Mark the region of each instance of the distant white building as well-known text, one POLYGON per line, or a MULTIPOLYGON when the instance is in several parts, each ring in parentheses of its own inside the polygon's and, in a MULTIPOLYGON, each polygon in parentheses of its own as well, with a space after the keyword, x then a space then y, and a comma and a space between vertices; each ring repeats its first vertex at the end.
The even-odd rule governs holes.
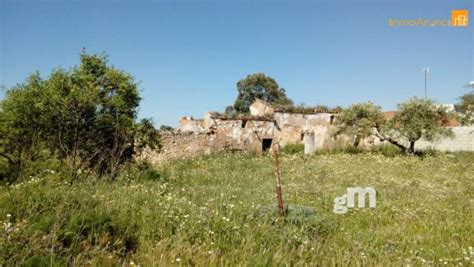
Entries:
POLYGON ((457 111, 455 109, 455 105, 453 104, 440 104, 438 105, 437 106, 437 107, 441 107, 445 108, 447 112, 453 112, 457 111))

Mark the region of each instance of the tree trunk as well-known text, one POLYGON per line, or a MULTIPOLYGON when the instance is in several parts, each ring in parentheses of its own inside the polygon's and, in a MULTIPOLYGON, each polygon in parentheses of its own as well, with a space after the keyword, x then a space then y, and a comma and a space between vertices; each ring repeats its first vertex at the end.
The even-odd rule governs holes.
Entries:
POLYGON ((361 140, 361 137, 360 136, 356 136, 354 141, 353 145, 356 149, 358 147, 361 140))
POLYGON ((408 148, 401 144, 395 140, 389 137, 387 137, 381 134, 378 126, 375 127, 376 131, 375 136, 379 138, 382 141, 387 141, 392 144, 396 146, 402 150, 402 151, 407 152, 408 148))
POLYGON ((15 165, 18 163, 11 158, 11 157, 4 153, 0 153, 0 157, 1 156, 8 160, 9 164, 14 165, 15 165))
POLYGON ((415 140, 410 140, 410 145, 408 149, 408 153, 409 153, 413 154, 415 151, 415 140))

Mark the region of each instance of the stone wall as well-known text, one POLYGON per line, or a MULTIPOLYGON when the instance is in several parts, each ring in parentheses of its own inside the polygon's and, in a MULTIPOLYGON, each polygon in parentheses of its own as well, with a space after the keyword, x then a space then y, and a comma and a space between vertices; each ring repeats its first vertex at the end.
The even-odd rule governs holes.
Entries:
MULTIPOLYGON (((424 140, 420 140, 416 142, 415 147, 416 150, 434 149, 441 151, 474 151, 474 126, 467 127, 463 127, 451 127, 455 135, 454 138, 443 138, 432 142, 424 140)), ((325 148, 331 149, 335 146, 351 146, 351 140, 348 136, 338 135, 337 140, 333 140, 330 135, 330 128, 321 127, 319 130, 314 130, 309 132, 304 136, 305 154, 311 154, 318 150, 325 148)), ((360 141, 359 147, 363 149, 369 149, 375 146, 389 143, 386 141, 382 142, 377 137, 371 136, 360 141)), ((406 146, 408 146, 408 142, 399 141, 406 146)))
POLYGON ((283 146, 287 144, 299 144, 304 143, 309 140, 308 138, 314 138, 311 143, 314 147, 309 148, 309 150, 316 149, 320 149, 331 140, 330 132, 331 125, 335 115, 328 113, 307 114, 289 113, 283 113, 277 112, 274 116, 277 124, 281 132, 280 144, 283 146))
POLYGON ((306 114, 292 113, 286 113, 276 112, 274 116, 276 122, 280 128, 284 128, 289 126, 291 127, 295 127, 299 128, 304 131, 309 130, 315 127, 324 126, 330 126, 335 114, 327 113, 306 114))
POLYGON ((334 119, 334 115, 329 113, 300 114, 296 113, 275 112, 272 107, 261 101, 255 101, 251 107, 252 116, 246 116, 235 118, 230 117, 214 112, 207 112, 202 120, 197 120, 190 117, 181 117, 177 131, 163 134, 161 142, 162 147, 161 151, 144 151, 141 158, 154 163, 159 163, 168 160, 210 153, 223 150, 256 152, 260 154, 267 149, 276 141, 282 146, 289 144, 301 144, 309 133, 316 149, 323 147, 331 138, 329 134, 331 125, 334 119))
POLYGON ((274 123, 267 121, 258 121, 252 120, 248 121, 242 120, 222 120, 216 119, 216 132, 217 138, 223 145, 223 150, 231 150, 252 151, 258 153, 262 153, 262 143, 263 139, 274 139, 279 133, 275 129, 274 123))
POLYGON ((274 109, 269 105, 263 101, 258 99, 252 103, 249 108, 250 112, 252 116, 264 116, 271 115, 274 113, 274 109))
MULTIPOLYGON (((415 143, 415 150, 435 149, 435 150, 448 152, 465 151, 474 151, 474 126, 460 126, 456 127, 450 127, 454 134, 453 138, 446 137, 435 141, 429 141, 422 139, 415 143)), ((378 145, 387 143, 388 141, 382 142, 377 138, 373 138, 375 139, 373 143, 374 145, 378 145)), ((400 141, 403 145, 407 146, 410 144, 406 141, 400 141)))
POLYGON ((202 132, 206 129, 205 128, 204 120, 196 120, 191 117, 182 117, 179 121, 179 127, 180 131, 185 132, 202 132))
MULTIPOLYGON (((276 111, 263 101, 257 100, 250 106, 251 116, 233 118, 214 112, 209 112, 205 114, 203 119, 197 120, 190 117, 184 117, 180 119, 178 131, 162 134, 162 148, 160 152, 154 151, 147 151, 143 152, 142 158, 154 163, 158 163, 172 159, 188 157, 225 150, 230 151, 244 151, 261 153, 277 140, 282 147, 288 144, 305 144, 305 154, 310 154, 322 149, 332 149, 336 147, 351 145, 351 137, 340 135, 335 138, 332 134, 333 123, 336 118, 337 114, 325 112, 320 112, 308 114, 276 111)), ((445 139, 434 142, 419 141, 415 146, 419 149, 433 148, 444 151, 459 151, 463 150, 474 151, 474 127, 453 127, 456 137, 452 139, 445 139)), ((380 140, 374 137, 369 137, 361 141, 360 147, 368 149, 374 146, 381 144, 380 140)))
POLYGON ((155 150, 146 149, 137 157, 141 160, 146 161, 152 164, 159 164, 171 160, 196 156, 211 153, 220 150, 220 145, 216 142, 216 135, 208 133, 186 133, 166 132, 161 134, 160 142, 162 147, 159 151, 155 150))
POLYGON ((431 148, 442 151, 474 151, 474 126, 466 127, 467 126, 462 126, 458 127, 451 127, 455 135, 453 139, 448 138, 444 138, 433 142, 429 142, 424 140, 417 141, 415 145, 415 149, 424 149, 431 148))
POLYGON ((279 135, 279 132, 275 131, 275 127, 273 122, 265 121, 251 121, 214 119, 211 127, 200 129, 196 132, 184 131, 180 130, 173 132, 166 132, 161 134, 161 145, 162 147, 160 151, 152 150, 144 150, 137 158, 147 161, 153 164, 159 164, 171 160, 213 153, 219 151, 241 151, 262 153, 262 143, 263 139, 272 139, 279 135))

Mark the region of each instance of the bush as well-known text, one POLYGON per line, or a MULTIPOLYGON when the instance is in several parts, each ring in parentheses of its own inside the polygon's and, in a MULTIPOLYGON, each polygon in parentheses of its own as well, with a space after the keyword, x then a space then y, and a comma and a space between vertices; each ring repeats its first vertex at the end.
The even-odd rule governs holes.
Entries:
POLYGON ((123 168, 119 177, 119 179, 126 180, 154 181, 159 181, 166 180, 167 175, 168 176, 164 170, 158 171, 156 167, 147 162, 135 162, 126 164, 123 168))
MULTIPOLYGON (((105 55, 90 55, 84 52, 80 55, 80 65, 69 70, 56 69, 45 79, 37 73, 30 75, 26 81, 7 90, 4 98, 0 103, 0 157, 8 162, 9 167, 18 169, 18 173, 22 174, 29 164, 42 161, 45 157, 58 159, 63 164, 67 164, 71 170, 71 179, 76 181, 78 172, 88 168, 99 176, 106 175, 115 178, 123 163, 131 161, 135 152, 145 147, 158 148, 158 133, 149 119, 138 120, 137 116, 140 99, 138 86, 131 75, 110 65, 105 55)), ((12 172, 0 171, 1 178, 12 172)))
POLYGON ((140 178, 145 180, 156 181, 161 180, 162 176, 163 175, 151 165, 149 163, 143 162, 144 163, 140 163, 138 167, 140 172, 139 175, 140 178))
POLYGON ((304 153, 304 144, 288 144, 284 146, 281 151, 286 154, 293 154, 304 153))

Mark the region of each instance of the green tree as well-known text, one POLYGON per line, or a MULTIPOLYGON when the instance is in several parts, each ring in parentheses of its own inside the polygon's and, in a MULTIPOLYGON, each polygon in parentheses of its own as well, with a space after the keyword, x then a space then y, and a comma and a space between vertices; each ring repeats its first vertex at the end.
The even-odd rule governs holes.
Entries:
POLYGON ((459 102, 456 106, 456 111, 463 113, 462 117, 461 122, 463 125, 467 125, 474 124, 474 84, 470 84, 465 86, 465 87, 472 88, 472 90, 459 98, 459 102))
POLYGON ((334 132, 336 135, 340 134, 344 134, 348 136, 353 138, 353 146, 357 148, 361 140, 371 135, 375 126, 383 121, 383 117, 382 115, 381 108, 377 106, 370 102, 367 103, 355 104, 347 108, 342 110, 335 121, 335 128, 334 132))
POLYGON ((415 153, 415 143, 422 138, 429 141, 432 141, 444 136, 452 137, 453 133, 451 129, 444 127, 451 116, 443 107, 435 105, 431 100, 413 98, 399 105, 395 117, 389 120, 384 119, 379 107, 371 103, 357 104, 342 110, 336 121, 336 134, 345 134, 354 138, 354 146, 358 145, 361 139, 371 135, 378 137, 382 141, 386 141, 409 153, 415 153))
POLYGON ((83 51, 80 56, 80 65, 69 70, 55 69, 47 80, 42 80, 38 73, 31 75, 26 82, 9 89, 0 105, 0 155, 8 161, 10 166, 16 166, 21 170, 22 163, 29 160, 34 161, 37 155, 46 150, 52 155, 60 159, 70 167, 73 179, 77 177, 78 169, 88 168, 100 174, 108 174, 114 178, 121 164, 131 159, 136 148, 140 148, 147 144, 154 147, 158 134, 149 120, 136 121, 137 111, 140 100, 137 86, 132 76, 109 65, 106 55, 91 55, 83 51))
POLYGON ((45 127, 43 127, 44 122, 42 115, 48 107, 39 101, 43 92, 44 82, 40 77, 38 73, 34 73, 28 78, 24 84, 17 85, 14 89, 7 91, 4 100, 0 102, 0 155, 3 159, 7 160, 10 168, 18 170, 22 167, 25 160, 34 160, 38 155, 44 143, 43 137, 47 135, 45 127))
POLYGON ((262 73, 255 73, 248 76, 237 83, 238 96, 234 104, 235 111, 239 113, 249 113, 249 106, 257 99, 259 99, 276 106, 286 106, 291 105, 294 103, 286 96, 285 89, 279 87, 276 81, 272 78, 262 73))
POLYGON ((229 106, 226 107, 224 113, 227 116, 231 117, 235 115, 236 114, 236 110, 235 110, 234 106, 229 105, 229 106))
POLYGON ((415 153, 415 143, 422 138, 428 141, 433 141, 441 137, 453 137, 455 133, 449 128, 445 127, 452 114, 448 113, 445 108, 435 105, 433 101, 426 99, 421 99, 416 97, 398 105, 398 110, 395 116, 382 127, 376 124, 376 135, 382 140, 386 140, 396 145, 406 152, 411 153, 415 153), (408 142, 408 146, 402 145, 402 143, 394 140, 400 140, 408 142))
POLYGON ((159 127, 159 131, 161 132, 170 131, 174 131, 174 128, 168 125, 162 125, 159 127))

